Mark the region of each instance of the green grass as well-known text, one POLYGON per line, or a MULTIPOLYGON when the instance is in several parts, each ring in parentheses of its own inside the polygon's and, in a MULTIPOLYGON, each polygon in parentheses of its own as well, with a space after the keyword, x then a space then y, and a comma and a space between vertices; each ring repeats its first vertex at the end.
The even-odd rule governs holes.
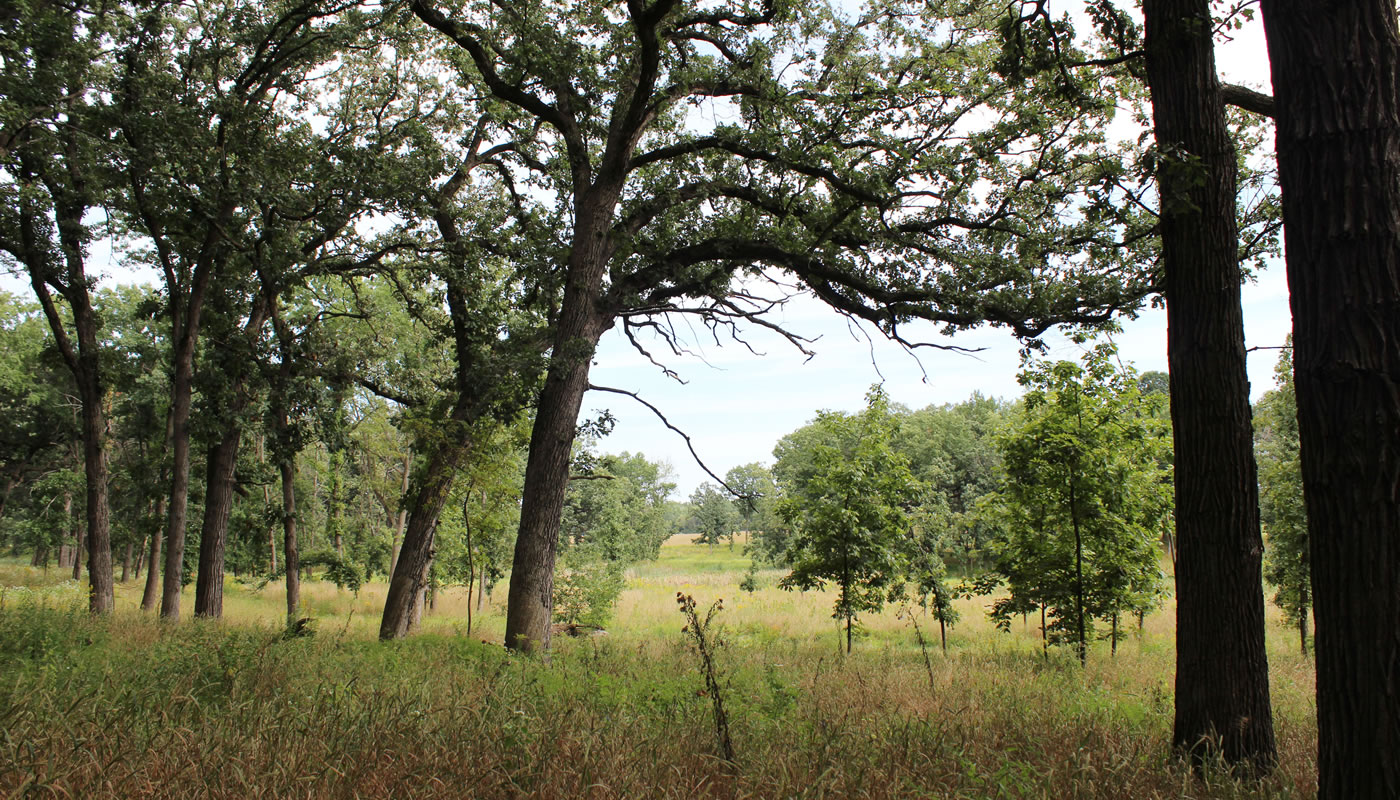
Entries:
POLYGON ((969 601, 945 655, 933 648, 926 663, 910 625, 888 613, 871 616, 851 658, 840 657, 830 595, 785 592, 774 587, 781 573, 761 570, 759 592, 737 590, 748 561, 739 553, 676 542, 664 547, 660 561, 634 569, 608 637, 557 639, 550 663, 515 657, 501 649, 503 586, 466 637, 462 592, 444 591, 422 634, 389 645, 374 641, 383 586, 370 585, 358 598, 321 583, 307 584, 307 607, 317 618, 314 638, 284 639, 278 585, 258 591, 228 580, 225 621, 163 625, 134 610, 140 586, 120 586, 118 612, 111 620, 91 620, 81 612, 82 588, 11 565, 0 566, 0 593, 0 797, 599 797, 1278 798, 1310 796, 1316 775, 1311 666, 1297 655, 1289 630, 1273 619, 1269 640, 1281 767, 1262 782, 1238 781, 1219 771, 1196 777, 1169 755, 1172 685, 1171 610, 1160 612, 1113 657, 1100 645, 1084 670, 1065 652, 1041 657, 1033 626, 997 633, 969 601), (673 597, 682 590, 705 606, 723 596, 720 669, 738 763, 731 768, 716 757, 710 706, 673 597))

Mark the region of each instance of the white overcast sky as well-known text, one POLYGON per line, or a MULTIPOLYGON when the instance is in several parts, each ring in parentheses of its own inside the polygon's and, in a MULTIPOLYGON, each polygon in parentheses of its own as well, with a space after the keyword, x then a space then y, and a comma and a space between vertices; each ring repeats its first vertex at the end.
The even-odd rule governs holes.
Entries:
MULTIPOLYGON (((782 436, 811 420, 819 410, 854 411, 862 407, 866 390, 881 381, 894 401, 914 409, 965 400, 974 392, 1006 399, 1018 396, 1019 343, 1008 332, 984 329, 943 338, 932 326, 910 326, 902 332, 910 338, 982 350, 972 355, 922 348, 915 357, 872 332, 862 333, 817 301, 805 299, 789 304, 776 319, 793 332, 814 339, 815 356, 809 360, 781 338, 763 331, 749 331, 747 338, 761 356, 726 338, 718 347, 702 328, 688 334, 689 344, 701 357, 672 357, 655 341, 649 349, 687 383, 674 381, 632 349, 618 326, 603 337, 591 377, 592 383, 636 392, 661 410, 673 424, 689 434, 700 457, 720 476, 735 466, 751 462, 771 464, 773 447, 782 436)), ((677 499, 684 499, 707 477, 691 456, 683 439, 632 398, 591 391, 584 401, 585 418, 608 408, 618 421, 612 434, 598 444, 603 453, 639 452, 673 467, 677 499)), ((1278 347, 1292 328, 1282 261, 1277 261, 1243 289, 1246 347, 1278 347)), ((1140 371, 1167 370, 1165 311, 1145 310, 1137 320, 1123 320, 1124 332, 1116 337, 1122 358, 1140 371)), ((1224 79, 1269 92, 1268 63, 1258 19, 1217 50, 1224 79)), ((1252 400, 1272 388, 1276 349, 1250 352, 1248 366, 1252 400)), ((132 274, 100 244, 93 253, 92 266, 109 276, 108 282, 156 281, 154 273, 132 274)), ((1078 346, 1050 334, 1051 358, 1078 358, 1078 346)), ((0 290, 29 297, 28 284, 16 276, 0 274, 0 290)))

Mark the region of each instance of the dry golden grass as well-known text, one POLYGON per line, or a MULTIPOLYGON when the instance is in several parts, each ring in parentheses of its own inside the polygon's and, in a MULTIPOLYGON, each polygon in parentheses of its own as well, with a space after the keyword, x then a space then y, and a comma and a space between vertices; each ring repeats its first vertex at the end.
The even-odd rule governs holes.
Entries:
MULTIPOLYGON (((756 798, 760 797, 989 798, 1262 798, 1311 796, 1316 776, 1312 670, 1277 617, 1271 621, 1270 651, 1281 766, 1264 781, 1245 781, 1216 770, 1195 776, 1170 755, 1173 650, 1171 609, 1153 615, 1113 658, 1101 643, 1083 670, 1063 651, 1042 657, 1034 624, 996 632, 974 601, 965 601, 946 656, 936 649, 936 631, 923 626, 931 648, 927 665, 910 625, 890 611, 864 619, 866 634, 851 657, 840 656, 830 596, 784 592, 774 586, 781 573, 760 570, 758 592, 739 592, 746 561, 738 552, 669 542, 660 561, 635 568, 608 637, 557 640, 551 663, 513 657, 497 645, 503 628, 503 586, 465 637, 465 591, 444 590, 419 636, 386 645, 374 640, 384 587, 371 584, 357 596, 314 581, 304 585, 304 610, 317 618, 315 638, 283 639, 280 585, 256 591, 228 580, 224 622, 163 625, 136 611, 140 586, 120 586, 118 614, 97 623, 70 607, 82 597, 77 585, 6 594, 0 628, 0 797, 421 797, 756 798), (703 605, 723 596, 720 668, 738 760, 732 767, 716 759, 710 703, 682 634, 675 592, 691 593, 703 605)), ((0 567, 0 584, 23 585, 10 567, 0 567)))

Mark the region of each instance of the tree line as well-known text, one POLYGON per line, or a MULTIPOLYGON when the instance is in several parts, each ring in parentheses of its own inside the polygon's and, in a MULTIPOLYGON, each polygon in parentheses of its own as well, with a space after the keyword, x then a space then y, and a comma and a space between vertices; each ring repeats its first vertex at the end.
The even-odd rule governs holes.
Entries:
MULTIPOLYGON (((1295 374, 1314 601, 1321 621, 1317 644, 1324 795, 1359 796, 1400 785, 1390 743, 1400 739, 1391 643, 1369 620, 1395 627, 1393 580, 1394 474, 1395 223, 1396 93, 1387 91, 1397 53, 1395 7, 1375 0, 1334 13, 1277 0, 1262 4, 1276 97, 1221 86, 1215 74, 1211 9, 1203 0, 1151 0, 1138 20, 1110 2, 1089 2, 1086 32, 1037 3, 873 3, 854 15, 778 0, 709 6, 676 0, 519 8, 492 3, 208 2, 189 4, 24 4, 1 12, 0 252, 30 284, 72 385, 83 467, 81 494, 93 611, 112 608, 111 350, 95 298, 95 246, 156 272, 161 288, 150 317, 168 343, 152 379, 169 383, 151 435, 163 528, 161 614, 179 617, 196 443, 205 452, 194 613, 219 617, 240 454, 254 438, 249 418, 266 405, 265 459, 281 476, 283 540, 295 540, 296 460, 338 395, 365 390, 403 410, 410 447, 403 529, 380 635, 403 636, 417 613, 459 470, 529 411, 521 510, 511 562, 506 644, 526 651, 548 647, 555 563, 584 392, 598 338, 618 327, 646 354, 685 348, 672 323, 686 318, 740 337, 745 326, 781 328, 769 313, 800 290, 913 346, 918 319, 952 330, 991 322, 1032 341, 1055 324, 1096 325, 1160 292, 1168 304, 1179 622, 1176 745, 1201 759, 1213 752, 1266 769, 1274 751, 1263 642, 1259 512, 1238 297, 1239 265, 1270 240, 1272 204, 1240 210, 1240 153, 1254 138, 1226 113, 1226 102, 1273 119, 1296 335, 1295 374), (1122 143, 1106 133, 1118 107, 1138 108, 1149 95, 1154 137, 1122 143), (420 332, 400 351, 389 318, 420 332)), ((296 548, 283 548, 289 577, 298 570, 296 548)))

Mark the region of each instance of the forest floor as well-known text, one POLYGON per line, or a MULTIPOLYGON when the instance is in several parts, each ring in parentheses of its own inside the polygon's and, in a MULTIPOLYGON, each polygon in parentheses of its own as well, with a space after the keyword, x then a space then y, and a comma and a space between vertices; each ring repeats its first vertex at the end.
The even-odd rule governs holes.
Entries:
POLYGON ((356 596, 323 582, 305 583, 303 612, 314 619, 315 636, 286 638, 280 583, 258 586, 227 579, 224 621, 162 625, 139 612, 140 583, 118 584, 118 612, 109 620, 91 621, 82 610, 82 586, 14 561, 0 561, 0 797, 151 798, 506 798, 1290 798, 1314 795, 1316 735, 1312 663, 1298 654, 1295 634, 1272 615, 1268 648, 1280 766, 1260 782, 1211 768, 1197 775, 1171 756, 1174 612, 1169 602, 1111 654, 1107 642, 1096 644, 1082 669, 1066 647, 1042 653, 1035 619, 1001 633, 986 620, 984 599, 959 601, 962 617, 941 651, 936 623, 891 609, 865 618, 853 653, 845 657, 829 594, 786 592, 776 587, 781 571, 758 570, 756 592, 738 589, 749 563, 741 548, 696 546, 679 536, 663 547, 660 560, 633 568, 607 636, 556 638, 549 662, 513 656, 500 647, 504 625, 504 586, 477 611, 467 634, 465 588, 445 590, 415 637, 386 645, 375 640, 385 587, 371 582, 356 596), (702 612, 722 597, 709 637, 719 641, 715 669, 735 758, 722 759, 713 701, 675 600, 677 592, 693 596, 702 612))

